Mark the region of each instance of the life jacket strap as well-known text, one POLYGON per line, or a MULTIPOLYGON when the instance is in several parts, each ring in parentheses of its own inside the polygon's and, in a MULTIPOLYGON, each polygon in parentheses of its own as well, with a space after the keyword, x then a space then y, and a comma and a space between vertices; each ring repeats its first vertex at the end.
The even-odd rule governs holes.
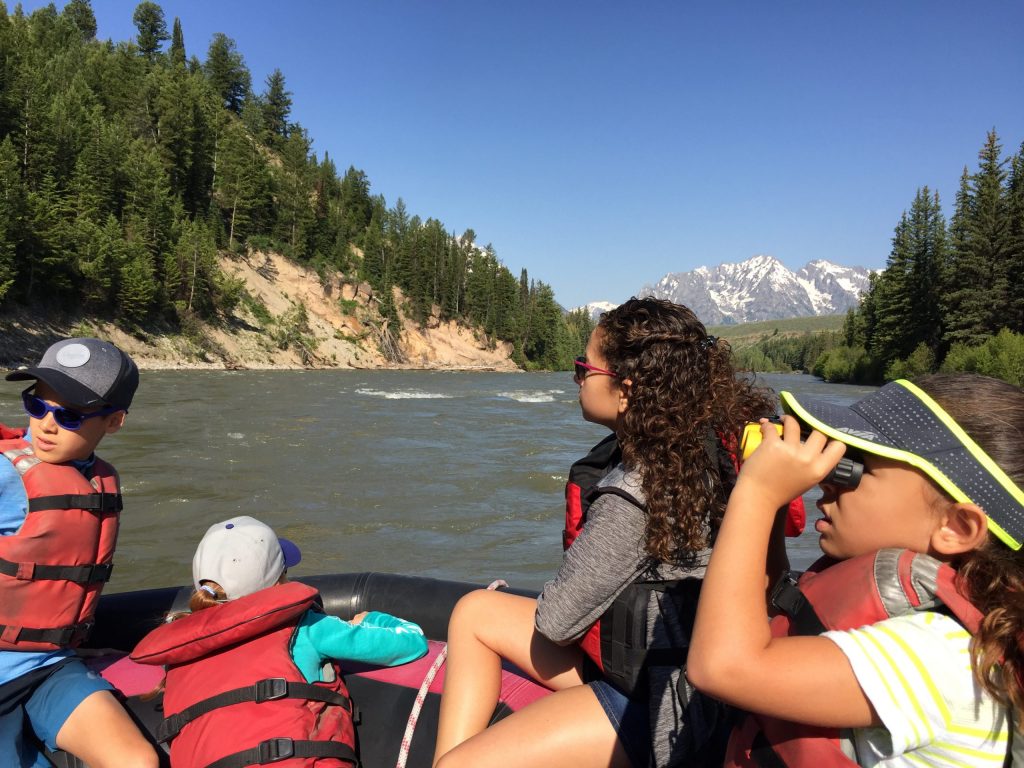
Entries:
MULTIPOLYGON (((253 684, 224 692, 200 701, 163 720, 157 730, 157 739, 161 742, 166 742, 176 737, 185 726, 194 720, 219 708, 236 704, 250 702, 259 703, 287 698, 321 702, 343 707, 351 712, 351 703, 348 697, 324 687, 302 682, 290 682, 283 678, 269 678, 260 680, 253 684)), ((247 765, 252 763, 240 763, 237 765, 247 765)))
POLYGON ((594 499, 603 494, 609 494, 619 496, 634 506, 646 511, 646 504, 640 503, 638 499, 627 491, 615 486, 598 486, 589 490, 584 496, 587 501, 592 503, 594 499))
POLYGON ((113 563, 73 565, 55 565, 32 563, 19 563, 0 558, 0 574, 27 581, 50 580, 61 580, 84 585, 108 582, 111 576, 113 563))
POLYGON ((0 625, 0 638, 3 642, 13 644, 19 642, 47 643, 63 647, 67 647, 78 644, 86 639, 93 626, 94 622, 88 621, 76 625, 57 628, 34 628, 11 625, 0 625))
POLYGON ((29 512, 35 512, 46 510, 82 509, 103 514, 108 514, 121 512, 123 508, 122 494, 100 493, 91 494, 68 494, 37 497, 29 500, 29 512))
POLYGON ((210 764, 205 768, 241 768, 252 765, 263 765, 293 758, 336 758, 350 763, 354 766, 358 766, 358 760, 352 748, 343 743, 331 741, 296 740, 289 738, 271 738, 260 743, 255 747, 226 756, 210 764))
POLYGON ((790 617, 791 629, 791 634, 803 636, 816 636, 828 630, 815 612, 813 607, 798 587, 799 572, 791 571, 782 575, 771 591, 770 604, 775 608, 790 617))
POLYGON ((787 768, 785 761, 775 752, 768 740, 763 731, 758 731, 754 738, 750 752, 750 756, 754 763, 759 768, 787 768))

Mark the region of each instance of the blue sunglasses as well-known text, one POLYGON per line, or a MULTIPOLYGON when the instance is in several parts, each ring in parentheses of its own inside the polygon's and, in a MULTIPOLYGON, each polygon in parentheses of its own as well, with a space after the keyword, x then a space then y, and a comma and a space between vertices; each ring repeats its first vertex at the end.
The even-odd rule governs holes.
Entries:
POLYGON ((34 385, 21 393, 24 409, 29 416, 36 419, 44 419, 47 413, 53 413, 54 419, 58 426, 70 431, 78 431, 86 420, 97 417, 108 415, 124 409, 111 406, 92 412, 84 414, 74 410, 60 406, 51 405, 30 392, 34 385))

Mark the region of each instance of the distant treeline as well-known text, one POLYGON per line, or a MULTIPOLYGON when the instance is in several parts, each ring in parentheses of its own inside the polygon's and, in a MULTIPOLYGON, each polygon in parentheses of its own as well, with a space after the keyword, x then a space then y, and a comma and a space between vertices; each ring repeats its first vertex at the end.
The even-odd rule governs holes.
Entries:
POLYGON ((858 308, 849 311, 841 331, 764 339, 738 352, 744 364, 756 370, 806 370, 831 381, 873 383, 938 371, 974 371, 1024 385, 1024 144, 1016 155, 1004 159, 997 134, 993 129, 979 153, 979 166, 972 175, 965 166, 949 224, 942 214, 938 193, 926 187, 919 189, 908 212, 904 212, 896 226, 885 271, 875 275, 858 308))
POLYGON ((339 271, 350 281, 371 284, 384 321, 397 319, 392 287, 401 288, 405 315, 423 323, 436 308, 442 319, 459 321, 483 331, 492 342, 511 341, 517 363, 530 368, 566 369, 585 342, 591 322, 580 312, 565 319, 549 286, 521 272, 517 277, 501 264, 493 248, 477 246, 472 229, 456 237, 437 219, 409 215, 400 197, 390 209, 381 195, 372 195, 366 174, 352 166, 341 176, 326 152, 318 159, 307 131, 291 119, 292 100, 280 69, 267 76, 263 92, 253 91, 250 73, 230 36, 215 34, 203 59, 187 54, 184 34, 177 18, 169 34, 162 9, 152 1, 138 4, 132 17, 138 32, 135 42, 100 42, 90 0, 70 0, 60 12, 52 4, 29 14, 0 5, 0 306, 45 301, 109 318, 131 329, 162 322, 185 328, 195 318, 214 322, 227 317, 241 301, 252 304, 242 285, 218 270, 217 250, 272 249, 316 270, 327 284, 339 271))

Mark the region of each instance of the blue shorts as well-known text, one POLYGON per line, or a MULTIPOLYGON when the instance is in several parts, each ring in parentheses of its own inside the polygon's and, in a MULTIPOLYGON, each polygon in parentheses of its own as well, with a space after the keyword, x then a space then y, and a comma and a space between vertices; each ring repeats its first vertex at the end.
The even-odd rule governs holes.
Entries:
POLYGON ((113 690, 113 686, 96 673, 88 669, 79 658, 73 657, 31 672, 0 686, 0 755, 18 756, 21 766, 50 766, 37 746, 24 738, 25 732, 30 729, 50 750, 55 750, 57 734, 74 710, 89 696, 98 691, 113 690))
POLYGON ((647 700, 632 700, 605 680, 597 680, 588 683, 615 729, 619 739, 633 767, 648 766, 651 747, 648 704, 647 700))

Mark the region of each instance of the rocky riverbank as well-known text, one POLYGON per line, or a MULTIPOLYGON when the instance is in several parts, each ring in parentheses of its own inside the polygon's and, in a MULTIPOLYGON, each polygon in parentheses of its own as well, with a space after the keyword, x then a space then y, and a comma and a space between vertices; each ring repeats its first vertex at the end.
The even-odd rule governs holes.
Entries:
MULTIPOLYGON (((345 281, 340 274, 324 282, 316 273, 275 254, 257 252, 242 256, 222 258, 222 271, 241 280, 248 295, 231 316, 216 324, 196 323, 182 330, 147 329, 133 334, 89 317, 43 310, 17 310, 0 315, 0 364, 9 367, 36 360, 52 341, 65 336, 92 335, 111 340, 134 357, 141 369, 216 369, 395 368, 518 371, 510 358, 511 344, 494 343, 466 327, 434 318, 423 328, 404 318, 398 328, 384 323, 376 308, 377 300, 369 286, 345 281)), ((402 307, 402 297, 396 293, 395 305, 402 307)))

